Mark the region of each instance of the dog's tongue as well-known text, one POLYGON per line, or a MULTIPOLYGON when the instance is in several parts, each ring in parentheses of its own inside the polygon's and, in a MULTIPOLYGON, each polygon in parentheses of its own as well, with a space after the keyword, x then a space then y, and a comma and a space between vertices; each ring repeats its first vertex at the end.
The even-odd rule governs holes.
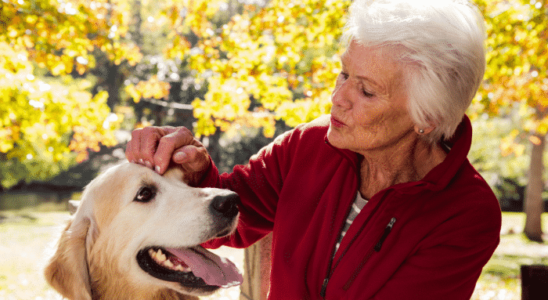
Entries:
POLYGON ((165 249, 182 260, 191 268, 194 275, 203 279, 206 284, 215 286, 228 287, 242 284, 244 278, 232 261, 225 258, 222 258, 200 246, 190 249, 185 248, 173 249, 174 248, 165 249))

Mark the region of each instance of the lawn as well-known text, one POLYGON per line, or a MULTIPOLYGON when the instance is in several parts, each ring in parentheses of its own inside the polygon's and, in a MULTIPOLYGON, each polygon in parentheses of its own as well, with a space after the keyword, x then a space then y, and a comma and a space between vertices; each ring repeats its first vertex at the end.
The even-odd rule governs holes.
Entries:
MULTIPOLYGON (((51 204, 47 204, 38 208, 13 211, 0 211, 0 300, 61 300, 62 298, 47 285, 41 271, 46 264, 45 258, 54 251, 55 242, 64 228, 69 217, 68 212, 59 212, 59 207, 51 204)), ((224 247, 213 251, 234 261, 239 268, 243 270, 243 251, 224 247)), ((239 299, 239 287, 225 289, 214 295, 201 298, 208 300, 222 300, 239 299)))
MULTIPOLYGON (((59 235, 69 217, 68 213, 56 211, 60 208, 50 205, 31 210, 5 211, 0 211, 0 300, 39 300, 61 299, 55 292, 48 287, 43 278, 41 269, 45 263, 44 259, 52 250, 56 239, 59 235)), ((523 213, 504 213, 501 243, 495 254, 486 266, 481 276, 472 299, 477 300, 500 299, 520 299, 521 294, 519 272, 521 264, 543 264, 548 265, 548 243, 540 244, 527 241, 520 232, 523 227, 524 217, 523 213)), ((228 248, 222 248, 216 252, 233 260, 241 270, 243 266, 243 251, 228 248)), ((238 299, 239 290, 237 287, 222 291, 210 297, 203 298, 209 300, 218 299, 223 300, 238 299)), ((544 213, 543 217, 544 231, 548 233, 548 214, 544 213)))
MULTIPOLYGON (((521 290, 520 269, 521 265, 541 264, 548 265, 548 236, 545 236, 545 242, 542 244, 528 241, 521 232, 525 221, 525 215, 522 213, 503 213, 503 218, 501 234, 501 243, 490 260, 484 268, 476 287, 472 300, 484 300, 493 299, 502 300, 506 299, 511 300, 516 300, 521 299, 521 290)), ((543 232, 548 234, 548 213, 544 213, 542 217, 543 232)))

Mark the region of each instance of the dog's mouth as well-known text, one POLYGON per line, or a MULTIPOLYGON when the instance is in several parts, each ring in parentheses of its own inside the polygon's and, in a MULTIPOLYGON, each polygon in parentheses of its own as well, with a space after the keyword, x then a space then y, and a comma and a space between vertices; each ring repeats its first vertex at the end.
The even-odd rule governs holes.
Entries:
POLYGON ((204 291, 213 291, 221 287, 225 288, 241 284, 243 280, 243 277, 233 262, 225 258, 220 257, 200 246, 189 248, 172 248, 150 247, 140 250, 137 255, 137 261, 140 267, 146 272, 152 276, 161 280, 173 282, 177 282, 183 286, 193 288, 197 288, 204 291))

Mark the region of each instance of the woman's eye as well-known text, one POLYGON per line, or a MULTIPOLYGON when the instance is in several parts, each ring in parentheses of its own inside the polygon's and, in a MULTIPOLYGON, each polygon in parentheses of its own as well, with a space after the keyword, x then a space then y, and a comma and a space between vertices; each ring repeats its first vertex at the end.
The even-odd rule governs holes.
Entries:
POLYGON ((144 186, 146 187, 141 187, 139 191, 137 193, 134 199, 134 201, 141 202, 148 202, 153 199, 156 193, 155 189, 151 188, 153 187, 148 187, 144 186))
POLYGON ((342 72, 338 75, 341 77, 343 77, 341 78, 345 80, 348 79, 348 74, 342 72))
POLYGON ((375 95, 371 93, 370 93, 365 90, 362 90, 362 91, 364 95, 365 96, 369 98, 373 97, 375 95))

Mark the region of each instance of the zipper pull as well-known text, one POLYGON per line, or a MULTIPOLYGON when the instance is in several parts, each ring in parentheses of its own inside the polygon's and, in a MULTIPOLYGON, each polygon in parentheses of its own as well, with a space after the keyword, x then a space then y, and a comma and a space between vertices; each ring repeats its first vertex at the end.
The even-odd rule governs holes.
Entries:
POLYGON ((324 298, 325 298, 327 285, 329 281, 329 278, 325 278, 323 282, 322 288, 320 294, 321 297, 324 298))
POLYGON ((375 245, 374 250, 378 253, 381 249, 383 243, 391 231, 393 226, 396 221, 396 219, 397 218, 393 217, 388 224, 385 229, 384 233, 378 243, 375 245))

